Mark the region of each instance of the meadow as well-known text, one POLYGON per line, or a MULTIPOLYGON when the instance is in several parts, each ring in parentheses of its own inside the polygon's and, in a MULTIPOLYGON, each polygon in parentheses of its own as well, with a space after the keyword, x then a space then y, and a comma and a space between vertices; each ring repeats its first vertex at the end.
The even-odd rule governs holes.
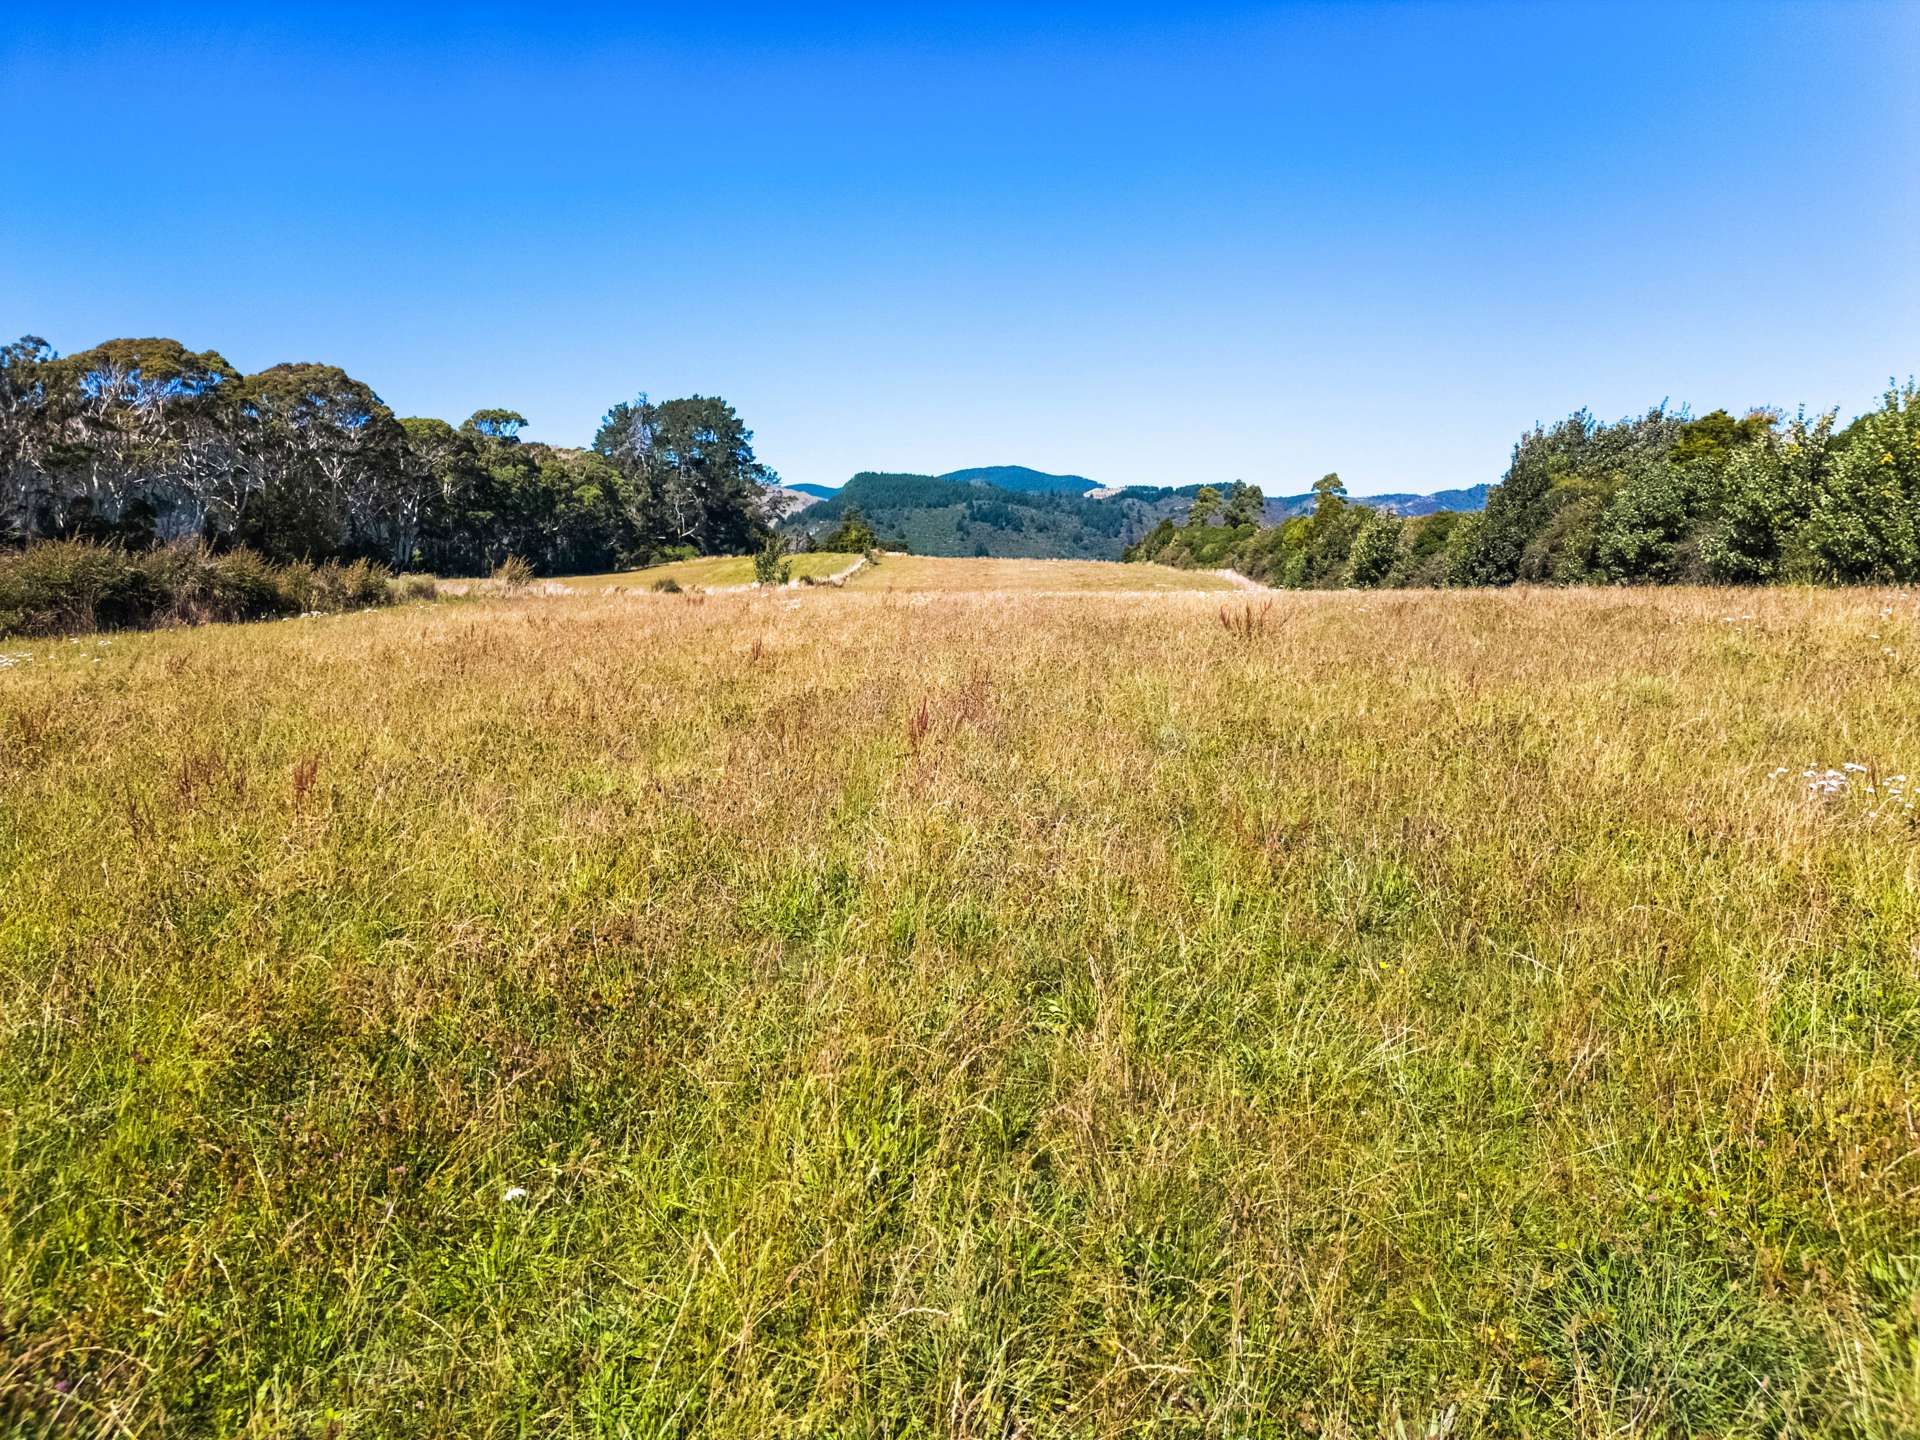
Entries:
POLYGON ((890 559, 843 590, 489 596, 331 617, 0 645, 0 1417, 14 1435, 483 1436, 1909 1436, 1920 1432, 1920 839, 1906 774, 1920 775, 1919 607, 1905 591, 1728 590, 1059 594, 1054 579, 902 594, 910 570, 890 559))
POLYGON ((1118 564, 1091 560, 953 558, 888 553, 848 578, 847 586, 857 590, 981 594, 1011 593, 1045 595, 1096 592, 1117 595, 1180 592, 1224 592, 1248 587, 1251 583, 1213 571, 1184 569, 1152 563, 1118 564))
MULTIPOLYGON (((1180 592, 1222 592, 1245 588, 1252 584, 1217 572, 1146 563, 1122 565, 1109 562, 1051 559, 984 559, 877 553, 866 563, 858 555, 800 551, 785 558, 793 581, 836 581, 851 589, 876 591, 1044 594, 1098 592, 1114 594, 1180 592)), ((716 556, 666 563, 623 572, 562 578, 534 583, 553 592, 652 588, 667 581, 687 590, 730 590, 751 587, 755 578, 751 556, 716 556)), ((483 582, 471 588, 483 591, 496 588, 483 582)))
MULTIPOLYGON (((749 587, 756 581, 753 557, 743 556, 707 556, 658 564, 640 569, 585 576, 569 576, 541 583, 556 590, 587 591, 653 587, 667 582, 686 590, 729 590, 749 587)), ((824 552, 804 552, 785 557, 793 580, 823 580, 842 574, 861 562, 859 555, 824 552)))

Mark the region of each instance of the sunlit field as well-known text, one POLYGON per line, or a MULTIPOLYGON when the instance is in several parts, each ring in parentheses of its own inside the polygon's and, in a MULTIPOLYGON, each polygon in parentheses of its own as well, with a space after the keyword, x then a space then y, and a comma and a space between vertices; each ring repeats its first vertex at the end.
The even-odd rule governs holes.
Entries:
POLYGON ((0 1426, 17 1435, 492 1436, 1909 1436, 1920 1432, 1920 839, 1906 774, 1920 775, 1916 600, 1890 591, 1558 591, 1100 595, 923 593, 953 564, 1002 593, 1025 568, 887 558, 843 589, 498 596, 317 619, 0 646, 0 1426))
MULTIPOLYGON (((1228 591, 1247 588, 1252 584, 1209 571, 1197 571, 1152 564, 1121 565, 1098 561, 947 558, 885 553, 864 564, 860 556, 815 552, 786 556, 794 580, 843 577, 846 588, 897 592, 1015 592, 1070 593, 1090 591, 1125 593, 1228 591)), ((543 582, 538 588, 560 590, 646 589, 667 579, 685 589, 717 590, 747 587, 755 581, 752 556, 735 556, 674 562, 632 571, 543 582)))
POLYGON ((847 580, 850 589, 913 592, 1018 592, 1061 593, 1091 591, 1126 593, 1225 591, 1247 588, 1249 584, 1211 571, 1188 570, 1154 564, 1117 565, 1109 562, 1053 559, 977 559, 886 554, 877 565, 865 567, 847 580))
MULTIPOLYGON (((646 588, 669 581, 685 589, 728 589, 751 586, 756 578, 752 556, 713 556, 652 566, 637 570, 590 576, 568 577, 551 583, 571 590, 605 590, 617 588, 646 588)), ((807 578, 819 580, 844 573, 861 561, 858 555, 817 552, 790 555, 786 559, 793 580, 807 578)))

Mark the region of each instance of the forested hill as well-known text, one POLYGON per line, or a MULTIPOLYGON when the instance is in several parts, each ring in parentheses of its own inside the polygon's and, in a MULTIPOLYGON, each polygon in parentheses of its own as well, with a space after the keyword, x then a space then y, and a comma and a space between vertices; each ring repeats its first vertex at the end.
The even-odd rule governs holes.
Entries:
POLYGON ((989 466, 963 469, 945 473, 937 478, 964 483, 980 483, 1011 491, 1026 493, 1056 493, 1082 495, 1097 488, 1097 482, 1080 475, 1047 473, 1022 466, 989 466))
POLYGON ((788 519, 781 528, 794 537, 823 535, 852 510, 866 516, 884 544, 927 555, 1119 559, 1127 543, 1155 523, 1144 505, 1084 499, 1080 494, 1041 490, 1018 491, 976 481, 931 475, 861 472, 830 497, 788 519))
MULTIPOLYGON (((828 497, 789 517, 782 528, 795 539, 825 535, 852 509, 866 517, 885 544, 928 555, 1121 559, 1127 547, 1165 521, 1186 517, 1203 486, 1099 488, 1087 477, 1050 474, 1012 465, 958 470, 943 475, 861 472, 838 491, 820 492, 828 497)), ((1486 485, 1432 495, 1396 494, 1362 498, 1355 503, 1396 515, 1427 515, 1443 510, 1478 510, 1485 503, 1486 485)), ((1309 494, 1264 499, 1259 522, 1272 526, 1312 510, 1315 498, 1309 494)))

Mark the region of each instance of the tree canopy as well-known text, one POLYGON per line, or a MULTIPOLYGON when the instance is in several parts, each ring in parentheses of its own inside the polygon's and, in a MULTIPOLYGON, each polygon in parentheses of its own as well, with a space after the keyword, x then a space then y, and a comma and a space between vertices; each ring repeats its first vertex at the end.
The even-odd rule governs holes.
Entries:
POLYGON ((1266 583, 1289 586, 1470 585, 1687 582, 1904 582, 1920 579, 1920 389, 1890 384, 1877 405, 1841 430, 1835 412, 1787 417, 1771 409, 1711 412, 1696 418, 1661 406, 1607 425, 1584 411, 1520 435, 1501 483, 1490 490, 1484 512, 1403 517, 1348 500, 1337 474, 1316 482, 1314 511, 1261 530, 1230 502, 1223 515, 1212 492, 1201 492, 1185 525, 1165 521, 1128 551, 1129 558, 1234 569, 1266 583))
POLYGON ((777 477, 753 454, 751 433, 727 403, 715 397, 621 403, 610 409, 592 450, 523 441, 526 416, 502 406, 480 409, 457 427, 439 419, 397 417, 368 384, 331 365, 292 362, 243 376, 216 351, 194 352, 170 338, 120 339, 63 358, 37 336, 0 346, 0 544, 79 536, 137 547, 186 538, 249 546, 274 559, 365 558, 447 574, 485 573, 512 553, 550 574, 642 563, 667 552, 746 552, 767 534, 767 496, 777 477))

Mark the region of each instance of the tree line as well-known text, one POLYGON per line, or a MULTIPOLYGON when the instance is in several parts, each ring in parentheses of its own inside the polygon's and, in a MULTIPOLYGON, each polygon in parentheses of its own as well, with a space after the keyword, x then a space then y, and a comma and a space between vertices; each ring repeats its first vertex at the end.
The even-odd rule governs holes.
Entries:
POLYGON ((1337 474, 1317 482, 1313 513, 1261 529, 1261 492, 1245 484, 1199 491, 1184 521, 1165 520, 1127 551, 1127 559, 1236 570, 1264 583, 1288 587, 1637 583, 1904 582, 1920 579, 1920 391, 1912 384, 1889 387, 1875 407, 1842 428, 1836 411, 1789 416, 1762 408, 1737 417, 1721 409, 1697 418, 1662 407, 1607 425, 1584 411, 1522 435, 1483 512, 1402 517, 1350 501, 1337 474))
POLYGON ((724 399, 699 396, 655 402, 644 396, 612 406, 587 450, 522 440, 525 417, 508 409, 482 409, 457 426, 438 419, 397 417, 369 386, 334 366, 297 362, 243 375, 214 350, 196 352, 171 339, 120 339, 65 357, 30 335, 0 348, 0 543, 16 546, 47 539, 89 539, 139 549, 186 539, 253 550, 273 561, 376 560, 393 568, 451 575, 487 573, 513 555, 547 574, 620 568, 678 555, 750 551, 768 532, 777 477, 754 456, 751 433, 724 399))

